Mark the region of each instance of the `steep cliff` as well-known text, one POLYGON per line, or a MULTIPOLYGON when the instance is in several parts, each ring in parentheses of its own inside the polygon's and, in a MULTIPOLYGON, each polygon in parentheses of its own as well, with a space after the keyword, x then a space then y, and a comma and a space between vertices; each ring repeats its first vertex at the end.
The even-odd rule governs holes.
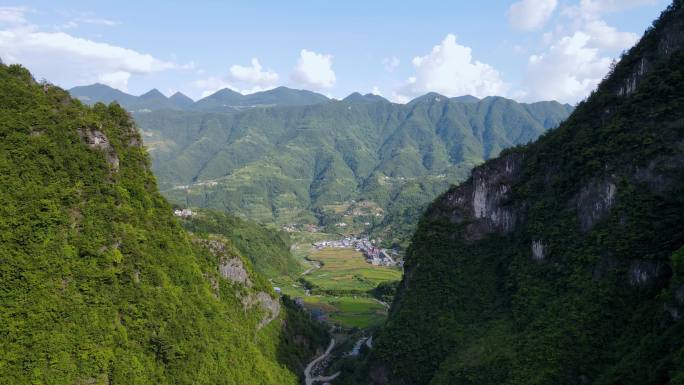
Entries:
POLYGON ((171 208, 158 192, 147 155, 138 132, 126 111, 115 104, 86 107, 55 86, 37 83, 23 67, 0 65, 0 384, 296 384, 303 361, 313 355, 322 336, 300 335, 305 322, 292 305, 283 307, 268 283, 229 242, 187 235, 171 213, 171 208), (301 344, 294 343, 288 335, 296 335, 301 344))
POLYGON ((684 131, 684 1, 676 0, 590 97, 562 125, 530 145, 515 148, 475 169, 470 179, 437 199, 425 214, 415 234, 406 261, 406 271, 388 321, 378 341, 370 374, 375 383, 416 384, 684 384, 684 131))

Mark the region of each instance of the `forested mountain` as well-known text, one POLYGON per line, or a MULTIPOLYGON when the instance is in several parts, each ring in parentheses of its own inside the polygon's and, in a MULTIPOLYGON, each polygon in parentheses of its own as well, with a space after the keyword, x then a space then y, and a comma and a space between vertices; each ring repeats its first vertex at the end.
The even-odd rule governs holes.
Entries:
POLYGON ((282 250, 282 243, 252 228, 262 244, 251 249, 231 243, 230 236, 219 237, 198 231, 189 235, 172 215, 171 208, 158 192, 147 155, 138 132, 127 112, 116 104, 87 107, 56 86, 37 83, 24 67, 0 65, 0 290, 0 378, 6 384, 298 384, 303 362, 312 356, 316 347, 328 342, 324 331, 313 325, 293 306, 282 305, 268 282, 239 251, 282 250))
POLYGON ((683 384, 684 376, 684 0, 675 0, 634 48, 628 51, 599 88, 559 127, 532 144, 516 147, 474 169, 469 180, 443 194, 432 204, 418 226, 406 259, 405 272, 387 323, 374 349, 374 360, 368 372, 374 383, 447 385, 452 384, 683 384))
POLYGON ((154 168, 164 194, 176 203, 235 212, 253 220, 282 223, 333 223, 340 220, 329 206, 360 200, 372 201, 384 210, 384 215, 358 220, 386 228, 405 226, 409 230, 423 206, 455 182, 463 180, 473 166, 499 154, 502 149, 531 141, 566 118, 572 107, 554 102, 523 104, 501 97, 449 99, 433 92, 404 105, 394 104, 378 96, 353 94, 344 100, 298 107, 255 108, 229 114, 188 111, 157 111, 135 114, 154 159, 154 168))

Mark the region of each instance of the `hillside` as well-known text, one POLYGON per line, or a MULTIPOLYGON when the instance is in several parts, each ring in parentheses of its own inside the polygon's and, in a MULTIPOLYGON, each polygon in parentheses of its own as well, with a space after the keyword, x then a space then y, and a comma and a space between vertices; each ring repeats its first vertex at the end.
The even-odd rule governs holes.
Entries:
POLYGON ((325 331, 315 326, 287 300, 283 305, 270 286, 231 242, 200 234, 189 235, 172 215, 170 206, 159 193, 142 140, 128 113, 116 104, 87 107, 57 87, 37 83, 23 67, 0 65, 0 272, 0 377, 5 384, 299 384, 299 374, 318 346, 328 343, 325 331))
POLYGON ((436 94, 428 94, 406 105, 394 104, 373 95, 352 94, 346 100, 300 107, 253 108, 239 113, 157 112, 135 114, 136 120, 144 132, 146 145, 150 147, 154 166, 163 194, 176 203, 229 211, 261 222, 292 223, 321 223, 334 230, 333 224, 343 221, 367 230, 373 227, 386 230, 389 238, 393 235, 398 239, 411 230, 424 206, 453 183, 464 180, 473 166, 497 155, 502 149, 531 141, 566 118, 572 108, 555 102, 524 104, 498 97, 489 97, 479 101, 466 98, 466 103, 436 94), (345 211, 359 211, 352 205, 360 200, 382 209, 372 215, 342 216, 345 211))
POLYGON ((557 129, 545 134, 535 143, 514 148, 474 169, 470 179, 439 197, 424 214, 407 254, 405 273, 383 334, 377 342, 369 375, 377 384, 622 384, 684 384, 684 70, 684 0, 675 0, 634 48, 628 51, 600 87, 557 129))
POLYGON ((226 213, 207 211, 200 211, 189 218, 183 219, 181 223, 185 229, 195 234, 206 236, 218 236, 226 238, 237 248, 240 253, 248 258, 258 272, 267 277, 273 277, 285 275, 296 275, 301 269, 299 262, 295 260, 290 251, 291 242, 286 232, 273 230, 252 222, 246 221, 226 213))

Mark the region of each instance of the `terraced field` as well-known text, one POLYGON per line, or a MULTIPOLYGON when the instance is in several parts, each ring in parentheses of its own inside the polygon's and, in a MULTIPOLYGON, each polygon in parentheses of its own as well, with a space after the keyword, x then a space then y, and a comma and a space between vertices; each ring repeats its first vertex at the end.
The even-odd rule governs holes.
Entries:
POLYGON ((401 279, 401 270, 396 268, 373 266, 366 262, 362 254, 354 249, 325 249, 318 251, 314 251, 309 254, 309 259, 318 262, 322 265, 320 269, 313 271, 304 278, 309 282, 314 291, 325 291, 330 292, 334 291, 356 293, 361 293, 375 288, 379 283, 389 281, 396 281, 401 279))
POLYGON ((301 298, 305 307, 317 315, 325 315, 321 318, 333 325, 337 325, 347 328, 357 328, 366 329, 381 325, 387 317, 386 306, 370 296, 368 292, 383 282, 401 280, 401 269, 369 265, 364 259, 363 255, 353 249, 333 249, 315 250, 310 243, 324 239, 330 239, 331 235, 318 233, 293 233, 292 238, 296 241, 292 249, 293 253, 306 267, 307 274, 297 277, 284 276, 272 279, 274 285, 280 287, 283 293, 293 298, 301 298), (311 287, 310 291, 306 291, 306 286, 311 287))

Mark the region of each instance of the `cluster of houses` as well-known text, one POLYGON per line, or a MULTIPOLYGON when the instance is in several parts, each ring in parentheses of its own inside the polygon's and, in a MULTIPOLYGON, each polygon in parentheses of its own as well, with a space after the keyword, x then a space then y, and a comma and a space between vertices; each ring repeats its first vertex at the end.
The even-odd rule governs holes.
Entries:
POLYGON ((314 224, 305 224, 301 225, 297 224, 292 223, 285 225, 281 228, 287 232, 305 231, 307 232, 314 233, 322 231, 322 227, 318 226, 314 224))
POLYGON ((317 242, 313 244, 318 251, 327 248, 354 248, 364 254, 367 262, 375 266, 401 266, 401 263, 394 259, 391 254, 396 254, 396 252, 392 252, 382 248, 375 246, 375 240, 370 240, 366 237, 360 238, 348 236, 340 240, 326 240, 317 242))
POLYGON ((193 213, 190 209, 184 208, 186 209, 178 209, 174 210, 174 215, 179 217, 186 218, 190 217, 194 214, 193 213))

